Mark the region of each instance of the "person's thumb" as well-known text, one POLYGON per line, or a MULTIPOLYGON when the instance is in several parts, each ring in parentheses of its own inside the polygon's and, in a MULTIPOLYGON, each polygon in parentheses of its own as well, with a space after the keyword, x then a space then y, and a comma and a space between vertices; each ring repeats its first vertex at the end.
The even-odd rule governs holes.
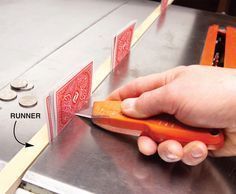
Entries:
POLYGON ((143 93, 142 95, 136 98, 129 98, 124 100, 121 105, 122 113, 128 116, 138 118, 145 118, 153 116, 162 113, 166 113, 173 114, 175 109, 173 105, 173 101, 170 99, 170 95, 167 95, 166 88, 162 87, 148 92, 143 93))

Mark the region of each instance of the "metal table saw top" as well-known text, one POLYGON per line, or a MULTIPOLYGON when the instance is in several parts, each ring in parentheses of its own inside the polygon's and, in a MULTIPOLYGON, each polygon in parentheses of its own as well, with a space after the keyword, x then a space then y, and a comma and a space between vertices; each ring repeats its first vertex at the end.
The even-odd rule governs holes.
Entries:
POLYGON ((85 2, 74 0, 67 2, 60 0, 44 0, 40 2, 34 1, 18 1, 0 2, 0 13, 5 12, 0 17, 0 40, 1 44, 0 53, 1 62, 0 69, 0 89, 9 87, 9 82, 16 78, 25 79, 34 83, 35 87, 32 91, 18 93, 18 97, 31 93, 39 97, 38 106, 28 109, 20 107, 17 100, 10 102, 6 102, 0 101, 0 126, 1 132, 0 141, 1 148, 7 144, 8 148, 0 151, 0 162, 8 161, 20 150, 21 146, 14 141, 12 130, 14 122, 10 117, 10 112, 38 112, 42 113, 42 119, 30 120, 18 120, 17 135, 21 140, 28 141, 41 127, 45 123, 44 114, 44 98, 58 81, 63 79, 75 69, 83 67, 88 60, 94 60, 94 72, 111 52, 111 44, 114 34, 132 20, 137 19, 139 25, 155 8, 158 3, 140 0, 134 1, 115 0, 113 1, 99 0, 101 1, 90 0, 85 2), (58 18, 60 14, 63 14, 63 20, 58 18), (16 36, 20 36, 16 41, 12 41, 16 36), (38 53, 37 57, 31 53, 38 53), (29 52, 24 54, 24 49, 29 52), (136 15, 136 11, 141 13, 136 15), (35 32, 37 28, 40 32, 35 32), (44 18, 47 14, 47 20, 44 18), (15 36, 12 35, 14 30, 15 36), (88 18, 87 14, 91 14, 88 18))
MULTIPOLYGON (((157 156, 147 157, 140 154, 137 149, 135 138, 112 133, 103 130, 80 118, 75 117, 62 134, 55 139, 38 158, 23 178, 26 183, 34 185, 56 193, 172 193, 235 193, 236 185, 236 158, 209 159, 195 167, 190 167, 181 163, 169 164, 162 161, 157 156)), ((146 1, 91 1, 84 2, 76 1, 67 2, 63 1, 49 1, 56 14, 55 18, 60 15, 59 13, 64 11, 63 7, 74 10, 75 15, 65 14, 68 20, 75 18, 71 21, 71 28, 66 30, 62 27, 57 30, 47 29, 50 34, 61 30, 65 33, 60 32, 62 37, 54 37, 54 42, 49 38, 45 38, 45 46, 48 50, 43 53, 44 47, 33 38, 32 48, 39 56, 33 57, 28 52, 24 58, 24 53, 13 48, 2 50, 9 55, 16 52, 22 59, 18 67, 16 63, 19 59, 3 58, 8 62, 18 69, 21 64, 27 65, 20 69, 8 70, 11 77, 1 82, 1 88, 12 79, 18 76, 36 81, 35 93, 41 98, 38 106, 29 110, 43 112, 43 94, 47 93, 52 85, 61 77, 66 70, 70 71, 75 67, 71 64, 79 63, 92 57, 95 59, 95 70, 110 53, 110 48, 113 34, 130 21, 137 18, 139 25, 158 4, 153 2, 146 1), (103 5, 94 10, 89 14, 97 13, 88 22, 86 18, 87 11, 82 12, 94 4, 99 6, 99 2, 103 5), (83 24, 74 29, 72 24, 81 20, 83 24), (74 21, 77 16, 78 21, 74 21), (55 2, 57 6, 53 7, 55 2)), ((236 26, 236 19, 222 15, 174 6, 171 6, 165 15, 157 20, 134 47, 130 54, 115 71, 111 73, 93 94, 93 100, 102 100, 113 90, 125 83, 137 77, 166 70, 176 66, 194 64, 199 62, 208 26, 212 24, 229 25, 236 26)), ((3 135, 0 136, 1 147, 7 147, 0 152, 0 158, 3 162, 8 160, 21 148, 12 138, 11 126, 13 122, 9 119, 9 113, 19 107, 16 102, 12 103, 1 103, 2 110, 0 110, 1 120, 0 127, 3 135)), ((19 132, 20 137, 27 140, 38 130, 46 120, 42 119, 38 121, 20 121, 19 132)), ((33 4, 42 8, 42 4, 29 1, 21 1, 29 4, 33 4)), ((46 26, 50 26, 47 20, 43 20, 42 26, 46 26)), ((30 52, 30 48, 26 44, 25 51, 30 52)), ((63 23, 57 24, 60 28, 63 23)), ((18 111, 29 111, 24 109, 18 111)), ((1 68, 6 67, 1 64, 1 68)), ((0 11, 2 6, 0 2, 0 11)))

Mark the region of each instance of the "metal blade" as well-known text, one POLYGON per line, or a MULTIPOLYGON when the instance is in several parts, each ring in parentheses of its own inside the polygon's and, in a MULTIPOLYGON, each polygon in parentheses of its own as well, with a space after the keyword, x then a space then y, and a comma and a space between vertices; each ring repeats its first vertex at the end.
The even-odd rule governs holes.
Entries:
POLYGON ((133 130, 124 128, 114 127, 112 126, 99 124, 99 126, 103 128, 104 129, 108 130, 108 131, 117 133, 129 135, 134 136, 140 136, 142 132, 143 131, 136 129, 138 130, 133 130))
MULTIPOLYGON (((141 135, 141 131, 139 129, 135 130, 126 129, 125 127, 121 128, 116 127, 107 125, 100 124, 99 122, 95 124, 103 128, 104 129, 105 129, 112 132, 124 134, 135 136, 139 136, 141 135)), ((77 113, 74 114, 78 116, 81 117, 90 119, 95 118, 92 115, 92 113, 93 107, 89 106, 91 107, 86 107, 81 110, 77 113)), ((95 116, 98 118, 106 118, 103 116, 95 116)))
POLYGON ((92 107, 88 107, 90 108, 86 108, 81 110, 77 113, 74 114, 81 117, 83 117, 87 118, 92 119, 92 107))

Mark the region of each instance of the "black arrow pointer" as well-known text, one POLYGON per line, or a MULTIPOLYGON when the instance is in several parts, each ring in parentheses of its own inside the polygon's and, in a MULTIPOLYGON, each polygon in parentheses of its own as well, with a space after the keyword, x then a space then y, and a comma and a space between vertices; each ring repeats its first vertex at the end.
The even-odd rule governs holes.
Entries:
POLYGON ((16 131, 15 133, 16 129, 16 127, 17 119, 14 124, 13 130, 13 134, 16 141, 22 145, 24 145, 27 149, 27 147, 31 147, 35 145, 30 144, 26 142, 27 143, 23 143, 18 140, 16 136, 16 131))

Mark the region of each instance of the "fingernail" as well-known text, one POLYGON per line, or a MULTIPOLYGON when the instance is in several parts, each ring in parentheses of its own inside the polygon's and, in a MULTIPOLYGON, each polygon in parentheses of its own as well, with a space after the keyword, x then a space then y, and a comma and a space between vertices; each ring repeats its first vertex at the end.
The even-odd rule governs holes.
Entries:
POLYGON ((176 155, 172 153, 167 153, 166 155, 167 159, 172 160, 170 161, 175 161, 179 160, 179 157, 176 155))
POLYGON ((196 148, 192 150, 191 154, 193 158, 201 158, 203 156, 203 152, 202 149, 198 148, 196 148))
POLYGON ((134 98, 131 98, 124 100, 121 105, 123 110, 134 110, 135 108, 136 99, 134 98))
POLYGON ((136 105, 137 107, 137 98, 130 98, 125 100, 124 100, 121 105, 122 112, 127 115, 137 118, 145 118, 146 116, 146 115, 137 110, 136 105))

